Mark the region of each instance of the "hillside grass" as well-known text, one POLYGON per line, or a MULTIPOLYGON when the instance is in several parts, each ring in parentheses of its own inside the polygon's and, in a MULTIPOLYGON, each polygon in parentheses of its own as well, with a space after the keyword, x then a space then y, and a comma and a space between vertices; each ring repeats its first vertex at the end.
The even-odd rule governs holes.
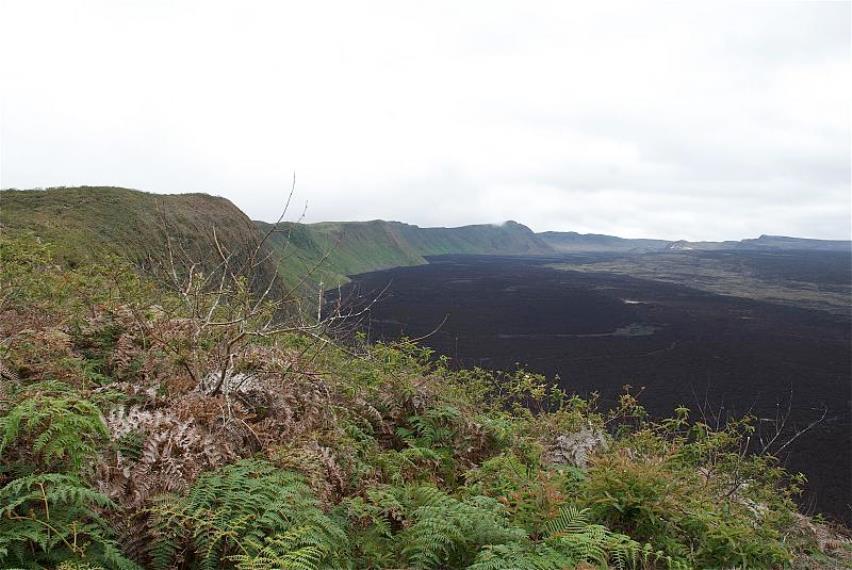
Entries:
MULTIPOLYGON (((322 282, 327 289, 349 282, 347 276, 396 267, 426 264, 425 256, 451 254, 501 255, 544 255, 552 252, 551 248, 539 239, 529 228, 513 222, 500 225, 481 225, 452 228, 424 228, 402 223, 377 220, 366 222, 326 222, 311 224, 282 223, 269 240, 274 244, 281 259, 280 270, 289 283, 309 273, 314 283, 322 282)), ((274 226, 263 222, 255 222, 263 233, 274 226)))
POLYGON ((542 255, 551 254, 554 250, 527 227, 512 220, 499 225, 490 224, 466 226, 455 228, 423 228, 406 224, 397 224, 400 235, 409 243, 413 250, 424 256, 448 254, 513 255, 542 255))
MULTIPOLYGON (((381 221, 361 222, 304 224, 284 223, 270 236, 270 242, 276 249, 280 257, 279 270, 287 282, 295 283, 307 275, 313 283, 322 283, 325 288, 332 288, 350 281, 346 276, 393 267, 425 264, 426 260, 401 239, 393 225, 381 221)), ((268 232, 273 226, 263 222, 256 222, 261 232, 268 232)))
POLYGON ((162 195, 115 187, 65 187, 40 190, 5 190, 0 193, 0 222, 5 230, 29 230, 54 244, 60 256, 76 261, 106 252, 116 253, 135 261, 162 252, 167 235, 181 239, 194 251, 209 253, 213 228, 222 242, 231 246, 253 242, 257 233, 248 217, 226 199, 198 193, 194 194, 162 195))
POLYGON ((29 234, 51 243, 53 255, 64 264, 71 266, 98 263, 105 257, 116 257, 129 262, 138 270, 168 267, 181 274, 189 271, 193 263, 211 277, 223 270, 222 255, 229 256, 228 271, 245 272, 252 290, 260 293, 271 283, 276 295, 289 294, 278 278, 276 257, 268 244, 261 244, 261 235, 252 221, 227 199, 198 193, 194 194, 162 195, 115 187, 61 187, 42 190, 0 190, 0 228, 5 235, 29 234), (246 267, 253 255, 257 261, 255 268, 246 267))
MULTIPOLYGON (((201 194, 161 195, 114 187, 60 187, 41 190, 0 190, 0 223, 7 232, 30 231, 54 244, 55 254, 67 262, 77 263, 98 258, 101 254, 117 254, 139 265, 154 257, 162 257, 168 237, 178 241, 190 256, 214 267, 217 260, 211 249, 214 227, 218 240, 230 251, 248 251, 274 226, 262 221, 253 222, 227 199, 201 194)), ((377 220, 368 222, 280 223, 269 237, 268 244, 273 254, 264 270, 265 280, 276 269, 285 288, 300 296, 307 306, 314 302, 319 287, 332 288, 347 282, 350 275, 396 267, 424 264, 428 255, 453 254, 536 255, 551 253, 552 249, 526 227, 513 222, 500 225, 483 225, 454 228, 423 228, 401 223, 377 220)))

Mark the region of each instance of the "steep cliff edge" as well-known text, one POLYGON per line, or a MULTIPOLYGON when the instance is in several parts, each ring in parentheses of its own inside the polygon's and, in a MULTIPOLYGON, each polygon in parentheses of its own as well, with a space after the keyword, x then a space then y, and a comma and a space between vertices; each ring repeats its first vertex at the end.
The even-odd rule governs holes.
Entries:
MULTIPOLYGON (((426 264, 426 256, 448 254, 509 255, 540 255, 553 254, 554 250, 541 240, 527 227, 512 221, 499 225, 475 225, 452 228, 424 228, 404 223, 376 220, 365 222, 327 222, 312 224, 281 224, 269 239, 281 256, 280 271, 289 283, 308 274, 310 281, 332 287, 347 281, 350 275, 394 267, 426 264)), ((262 232, 267 232, 274 226, 264 222, 255 222, 262 232)))
POLYGON ((262 287, 272 279, 277 269, 270 257, 271 248, 261 243, 261 235, 254 224, 243 212, 227 199, 199 193, 171 195, 154 194, 118 187, 84 187, 51 188, 43 190, 3 190, 0 194, 0 222, 5 233, 31 232, 54 246, 58 258, 72 266, 96 260, 104 253, 117 254, 140 266, 162 263, 168 255, 170 241, 178 265, 194 262, 207 271, 213 271, 222 263, 214 244, 218 242, 224 254, 232 256, 232 266, 240 266, 259 245, 258 266, 253 272, 256 287, 262 287))

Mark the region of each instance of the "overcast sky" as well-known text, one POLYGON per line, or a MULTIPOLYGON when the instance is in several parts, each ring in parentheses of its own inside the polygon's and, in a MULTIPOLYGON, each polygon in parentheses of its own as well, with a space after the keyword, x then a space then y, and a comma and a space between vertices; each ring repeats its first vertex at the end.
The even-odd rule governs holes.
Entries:
POLYGON ((2 1, 0 90, 0 186, 23 188, 68 185, 116 185, 163 193, 199 191, 226 196, 255 219, 273 220, 296 171, 298 204, 308 201, 307 221, 393 219, 424 225, 453 225, 518 220, 537 230, 567 230, 674 239, 738 239, 763 233, 850 239, 850 103, 852 96, 849 2, 745 3, 458 2, 312 2, 2 1))

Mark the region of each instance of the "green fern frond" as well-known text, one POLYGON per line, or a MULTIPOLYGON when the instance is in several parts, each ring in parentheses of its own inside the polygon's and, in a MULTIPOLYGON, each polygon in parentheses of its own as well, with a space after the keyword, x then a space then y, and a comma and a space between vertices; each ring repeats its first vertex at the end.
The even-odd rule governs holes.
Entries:
POLYGON ((124 556, 115 542, 107 525, 99 515, 98 510, 112 508, 112 504, 107 497, 83 485, 76 476, 54 473, 28 476, 14 480, 0 490, 0 564, 5 567, 26 563, 61 563, 99 566, 116 570, 134 570, 139 568, 124 556))
POLYGON ((533 544, 529 542, 516 542, 503 545, 487 546, 482 550, 468 570, 561 570, 574 567, 579 563, 571 556, 543 544, 533 544))
POLYGON ((472 561, 482 546, 509 543, 525 538, 525 534, 522 530, 512 527, 503 515, 502 505, 492 499, 480 496, 464 502, 454 498, 433 487, 414 488, 411 495, 415 508, 409 518, 414 522, 401 536, 403 558, 414 568, 433 568, 446 566, 463 567, 472 561))
POLYGON ((583 532, 589 524, 589 509, 579 509, 574 506, 562 507, 558 516, 545 525, 546 532, 551 536, 564 534, 579 533, 583 532))
POLYGON ((319 570, 332 568, 326 562, 330 554, 329 545, 323 538, 325 530, 310 524, 290 529, 285 533, 265 537, 263 546, 252 541, 248 545, 257 553, 253 555, 240 555, 232 556, 231 560, 236 562, 236 568, 240 570, 319 570))
POLYGON ((109 432, 97 407, 64 384, 53 382, 44 382, 29 387, 18 395, 19 399, 0 420, 0 453, 6 454, 12 446, 18 446, 20 454, 30 450, 42 471, 52 471, 59 470, 79 472, 91 464, 101 444, 109 438, 109 432))
POLYGON ((248 568, 278 559, 287 561, 291 568, 302 568, 317 554, 317 568, 330 568, 345 557, 348 539, 342 528, 323 513, 314 494, 299 475, 278 469, 268 462, 257 460, 243 460, 200 477, 185 497, 164 501, 152 508, 156 538, 151 554, 156 568, 169 568, 179 550, 189 550, 198 561, 201 568, 219 568, 228 560, 248 568))

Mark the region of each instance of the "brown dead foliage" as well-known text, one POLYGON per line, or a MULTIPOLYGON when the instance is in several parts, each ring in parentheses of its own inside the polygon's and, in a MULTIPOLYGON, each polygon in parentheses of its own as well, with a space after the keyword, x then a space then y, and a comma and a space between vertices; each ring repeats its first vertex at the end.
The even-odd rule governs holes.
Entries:
POLYGON ((793 568, 797 570, 824 570, 839 568, 852 568, 852 535, 848 529, 831 523, 821 523, 798 513, 790 530, 791 537, 804 543, 814 545, 819 555, 803 553, 794 560, 793 568))
MULTIPOLYGON (((376 438, 376 453, 404 449, 396 430, 439 403, 435 378, 389 374, 382 385, 354 392, 346 388, 346 380, 327 376, 313 367, 311 356, 273 343, 255 343, 235 358, 222 383, 217 361, 198 345, 183 341, 196 330, 191 320, 172 317, 157 307, 142 310, 120 307, 94 310, 80 323, 20 331, 10 346, 16 368, 25 371, 24 382, 50 378, 64 380, 86 394, 100 394, 113 404, 104 404, 104 418, 112 437, 97 468, 100 489, 125 509, 131 519, 161 494, 184 491, 202 473, 239 459, 261 454, 281 466, 303 473, 322 500, 330 503, 368 483, 379 483, 384 476, 359 467, 343 424, 359 425, 376 438), (101 386, 88 380, 83 370, 94 362, 107 379, 101 386), (193 370, 210 370, 205 375, 192 374, 184 363, 191 359, 193 370)), ((474 414, 462 413, 453 428, 460 469, 465 469, 493 453, 493 438, 488 429, 470 419, 474 414)), ((416 478, 423 469, 415 468, 409 475, 416 478)))
POLYGON ((99 467, 101 490, 117 502, 126 506, 135 507, 141 506, 151 497, 158 494, 182 490, 192 483, 202 471, 224 465, 238 456, 226 440, 218 438, 192 420, 181 420, 170 410, 147 410, 137 407, 114 409, 106 419, 114 440, 120 443, 129 439, 130 452, 123 450, 121 445, 109 453, 99 467))
POLYGON ((59 380, 78 387, 85 383, 82 371, 83 360, 74 350, 71 337, 63 327, 50 326, 42 329, 21 329, 12 337, 8 337, 10 349, 5 359, 5 366, 22 380, 33 382, 48 380, 59 380))

